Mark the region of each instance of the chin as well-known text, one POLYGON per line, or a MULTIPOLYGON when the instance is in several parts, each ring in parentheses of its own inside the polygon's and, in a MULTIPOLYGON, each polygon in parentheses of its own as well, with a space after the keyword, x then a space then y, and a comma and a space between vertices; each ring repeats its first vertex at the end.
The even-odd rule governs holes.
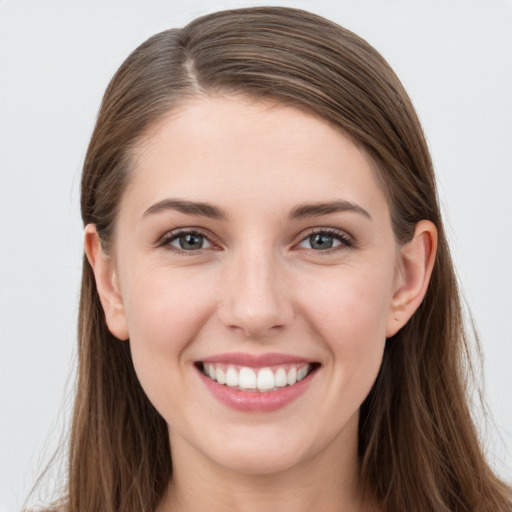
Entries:
MULTIPOLYGON (((321 460, 327 453, 338 450, 339 437, 334 430, 326 429, 318 429, 316 424, 304 424, 302 428, 296 428, 292 425, 267 425, 255 423, 251 426, 246 425, 240 428, 227 429, 224 436, 214 436, 208 440, 203 438, 203 447, 197 447, 215 464, 232 472, 249 475, 267 475, 286 472, 295 468, 300 468, 306 461, 310 462, 319 456, 321 460)), ((300 426, 295 423, 295 427, 300 426)))
POLYGON ((296 450, 293 454, 281 451, 261 449, 261 445, 250 449, 246 448, 242 450, 231 450, 216 460, 216 463, 230 471, 242 474, 251 475, 270 475, 284 472, 300 465, 303 458, 296 450))

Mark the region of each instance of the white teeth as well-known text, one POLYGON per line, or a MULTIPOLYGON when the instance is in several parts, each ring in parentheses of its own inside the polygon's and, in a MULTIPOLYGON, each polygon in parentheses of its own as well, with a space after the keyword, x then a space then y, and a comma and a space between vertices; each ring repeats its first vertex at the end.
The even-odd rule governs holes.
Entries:
POLYGON ((233 368, 228 368, 226 375, 226 385, 230 387, 237 387, 239 383, 239 381, 238 372, 233 368))
POLYGON ((239 373, 239 379, 238 384, 241 389, 256 389, 256 373, 250 368, 242 367, 239 373))
POLYGON ((299 369, 297 373, 297 381, 300 381, 306 377, 308 371, 308 367, 304 367, 300 369, 299 369))
POLYGON ((287 376, 287 384, 289 385, 293 385, 296 383, 297 379, 297 371, 295 367, 293 367, 288 371, 287 376))
POLYGON ((275 376, 275 386, 278 387, 283 387, 287 385, 287 378, 285 370, 283 368, 279 368, 276 373, 275 376))
POLYGON ((270 368, 263 368, 258 372, 257 379, 257 386, 258 390, 262 391, 266 391, 275 388, 275 379, 273 374, 270 368))
POLYGON ((246 391, 255 391, 266 392, 287 386, 291 386, 304 379, 308 374, 312 365, 292 365, 287 371, 283 366, 273 370, 268 367, 257 370, 247 367, 238 367, 222 365, 221 364, 203 363, 203 373, 210 378, 222 385, 246 391))
POLYGON ((219 384, 225 384, 226 382, 226 375, 224 371, 220 368, 219 367, 216 371, 216 379, 219 384))

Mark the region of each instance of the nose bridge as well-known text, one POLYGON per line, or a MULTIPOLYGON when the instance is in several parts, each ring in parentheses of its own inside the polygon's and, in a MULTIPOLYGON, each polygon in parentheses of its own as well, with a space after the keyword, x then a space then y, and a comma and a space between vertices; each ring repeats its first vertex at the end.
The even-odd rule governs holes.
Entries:
POLYGON ((222 319, 225 325, 242 331, 248 336, 255 337, 268 336, 270 332, 286 326, 294 315, 284 281, 283 263, 271 247, 248 243, 234 252, 226 268, 222 305, 222 319))

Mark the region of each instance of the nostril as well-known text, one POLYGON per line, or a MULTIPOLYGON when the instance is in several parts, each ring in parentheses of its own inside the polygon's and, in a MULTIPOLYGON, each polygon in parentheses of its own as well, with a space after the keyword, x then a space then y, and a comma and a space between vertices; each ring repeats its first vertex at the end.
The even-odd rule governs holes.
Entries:
POLYGON ((271 331, 281 330, 291 323, 294 314, 288 290, 280 280, 275 278, 276 269, 269 269, 258 271, 254 269, 258 264, 251 265, 246 261, 226 276, 218 311, 223 324, 231 329, 241 330, 245 336, 263 338, 271 331))
POLYGON ((238 323, 232 323, 227 326, 230 330, 237 332, 246 338, 261 341, 259 342, 272 341, 274 338, 276 333, 284 330, 287 325, 268 322, 263 319, 246 319, 241 321, 238 323))

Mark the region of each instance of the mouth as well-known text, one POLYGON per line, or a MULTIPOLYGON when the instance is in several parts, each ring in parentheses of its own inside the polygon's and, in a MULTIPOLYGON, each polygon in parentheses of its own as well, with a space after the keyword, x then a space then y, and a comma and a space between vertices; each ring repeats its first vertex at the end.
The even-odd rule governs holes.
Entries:
POLYGON ((227 388, 248 393, 265 393, 274 392, 295 386, 309 376, 319 368, 320 364, 315 362, 302 362, 290 363, 260 367, 256 367, 239 365, 222 362, 212 362, 200 361, 195 364, 198 369, 210 380, 227 388))

